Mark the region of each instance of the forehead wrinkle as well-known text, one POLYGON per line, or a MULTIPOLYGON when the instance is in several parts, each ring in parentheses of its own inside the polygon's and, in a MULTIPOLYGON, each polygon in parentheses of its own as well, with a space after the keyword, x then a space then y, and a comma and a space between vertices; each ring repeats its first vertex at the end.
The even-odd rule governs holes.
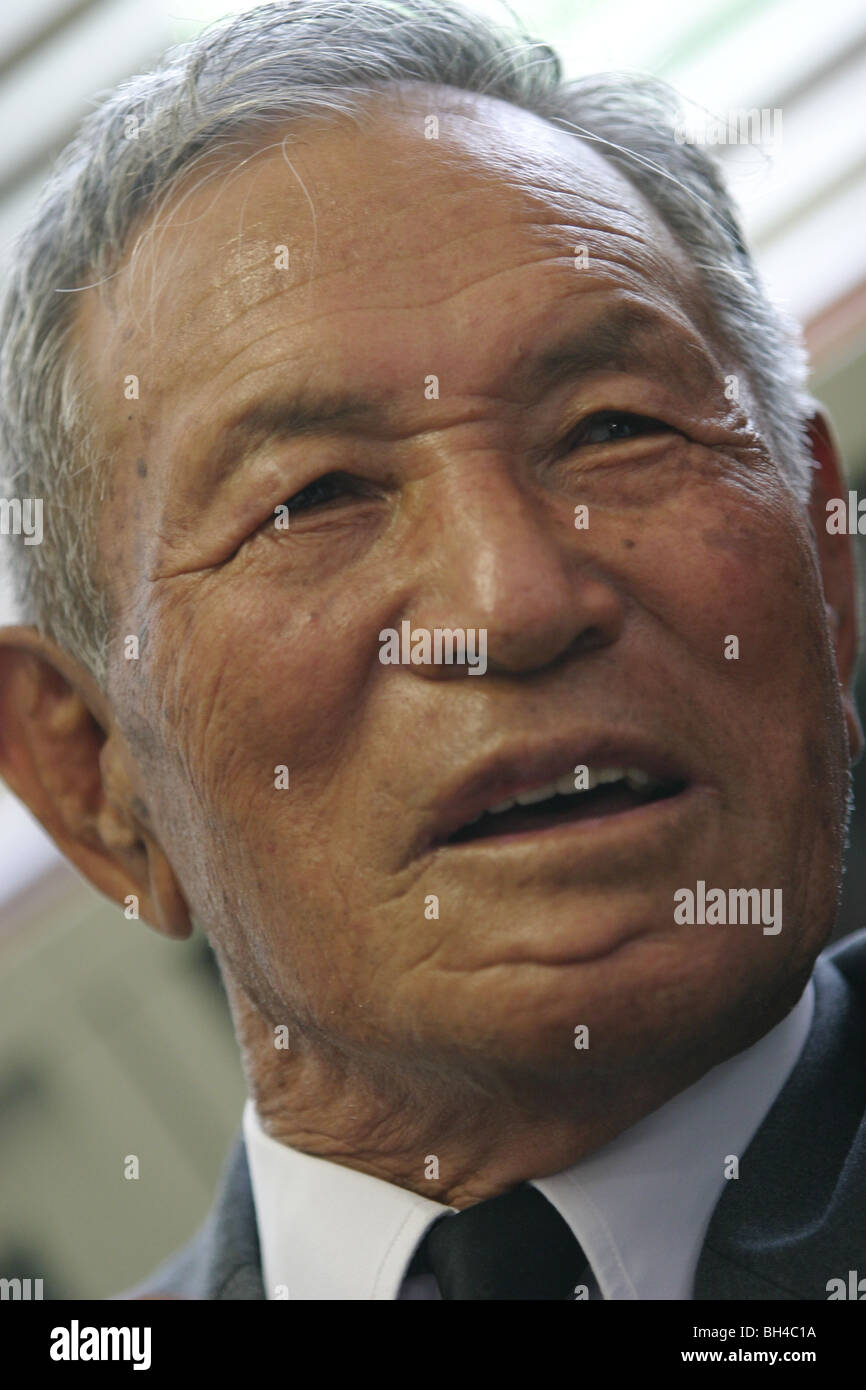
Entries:
MULTIPOLYGON (((172 233, 176 235, 187 233, 211 214, 215 206, 241 175, 246 159, 234 165, 228 165, 225 151, 204 151, 185 172, 182 181, 166 190, 155 207, 143 211, 134 228, 135 241, 126 263, 129 309, 136 318, 132 305, 136 278, 143 268, 146 255, 150 270, 150 285, 144 304, 150 313, 151 337, 154 333, 158 298, 157 271, 165 239, 172 233), (200 210, 181 219, 181 215, 186 206, 212 183, 216 185, 210 198, 200 210)), ((232 238, 226 238, 225 249, 229 248, 232 238)))
MULTIPOLYGON (((602 158, 590 150, 590 161, 600 174, 609 196, 605 198, 597 187, 587 187, 588 180, 579 155, 586 161, 586 150, 577 151, 570 137, 545 127, 547 142, 569 139, 568 154, 574 154, 574 175, 582 186, 578 189, 565 184, 561 168, 554 169, 552 152, 545 151, 530 158, 532 183, 530 187, 526 161, 519 162, 513 150, 471 149, 471 143, 454 136, 455 149, 436 150, 432 170, 429 161, 424 175, 434 185, 424 201, 435 211, 438 202, 446 207, 451 201, 472 209, 478 200, 478 185, 483 182, 487 220, 482 227, 459 227, 453 236, 437 237, 435 246, 428 245, 402 252, 394 249, 393 240, 401 248, 405 238, 375 236, 371 248, 379 254, 366 257, 369 267, 387 266, 391 272, 406 265, 431 265, 436 257, 453 262, 451 247, 459 242, 466 246, 478 237, 496 237, 501 230, 523 222, 528 234, 556 242, 560 235, 571 240, 575 235, 593 240, 600 234, 606 241, 609 256, 611 241, 621 239, 642 250, 651 270, 672 271, 656 243, 665 228, 651 225, 656 221, 634 189, 602 158), (523 204, 520 217, 507 217, 491 226, 488 205, 516 199, 523 204), (628 206, 612 197, 618 183, 629 190, 628 206), (568 213, 567 223, 554 221, 552 203, 568 213), (606 227, 587 226, 602 213, 609 223, 606 227), (453 187, 454 177, 460 178, 463 187, 453 187), (542 210, 548 214, 547 220, 538 216, 542 210), (609 226, 612 217, 617 225, 609 226)), ((196 311, 210 295, 245 283, 237 268, 245 235, 240 229, 246 204, 260 176, 268 171, 268 164, 261 164, 252 172, 248 166, 251 158, 275 157, 278 142, 253 151, 249 158, 227 167, 224 156, 216 157, 203 176, 182 190, 179 202, 163 216, 163 204, 149 233, 161 246, 173 223, 183 230, 196 225, 213 210, 219 200, 243 175, 248 177, 237 230, 223 235, 221 255, 214 258, 210 285, 185 307, 184 326, 194 331, 196 311), (178 224, 176 215, 200 192, 202 183, 215 173, 221 176, 219 184, 202 211, 178 224)), ((386 136, 392 153, 400 156, 416 134, 401 127, 396 128, 390 114, 386 136)), ((398 227, 408 219, 418 220, 418 198, 391 210, 391 223, 398 227)), ((266 294, 261 293, 223 324, 228 327, 241 320, 245 309, 267 304, 272 297, 285 291, 285 286, 266 294)), ((357 259, 333 270, 319 272, 318 282, 325 285, 332 276, 356 267, 357 259)), ((319 132, 336 136, 338 153, 341 144, 358 138, 357 130, 319 132)), ((250 230, 253 235, 261 226, 263 247, 268 245, 266 212, 250 230)), ((247 284, 257 252, 252 248, 244 255, 247 284)), ((335 178, 325 176, 325 203, 333 194, 335 178)), ((481 122, 473 115, 473 125, 489 139, 489 122, 481 122)), ((357 253, 358 242, 354 227, 347 245, 357 253)), ((626 254, 623 262, 631 272, 636 268, 626 254)), ((212 336, 215 327, 205 325, 201 332, 212 336)), ((220 316, 226 319, 231 310, 225 305, 220 316)), ((153 295, 150 310, 156 311, 153 295)))
MULTIPOLYGON (((160 260, 176 260, 177 246, 166 249, 164 243, 169 236, 187 234, 209 216, 235 180, 240 177, 248 160, 229 166, 224 151, 204 151, 186 171, 183 181, 168 188, 154 206, 143 209, 134 221, 126 237, 127 250, 108 286, 112 302, 106 305, 115 321, 121 318, 119 293, 123 293, 125 313, 124 343, 136 334, 141 341, 147 332, 152 350, 164 348, 158 337, 158 318, 161 304, 168 296, 172 312, 177 312, 176 291, 178 276, 159 275, 160 260), (204 207, 182 220, 180 215, 186 204, 217 179, 216 188, 204 207), (149 279, 145 286, 144 275, 149 269, 149 279)), ((239 277, 228 268, 222 279, 204 284, 199 295, 186 308, 186 319, 217 289, 221 289, 239 277)), ((233 242, 240 244, 241 233, 225 236, 218 249, 225 254, 214 261, 227 265, 233 242)), ((182 325, 172 324, 173 334, 182 325)), ((212 218, 207 233, 212 235, 212 218)))
MULTIPOLYGON (((337 315, 374 312, 385 309, 392 313, 421 311, 452 303, 503 275, 510 276, 535 266, 546 266, 552 270, 561 269, 570 277, 573 273, 571 256, 564 254, 552 262, 547 246, 539 246, 534 257, 526 256, 518 265, 510 258, 504 266, 491 269, 484 276, 469 275, 464 283, 447 285, 428 298, 413 297, 412 305, 402 304, 395 307, 385 292, 386 297, 368 296, 363 304, 348 306, 344 303, 326 307, 319 312, 310 314, 303 305, 293 317, 287 315, 251 340, 245 340, 215 367, 218 377, 248 353, 257 351, 270 339, 296 327, 309 330, 337 315)), ((215 329, 213 325, 204 324, 196 336, 200 339, 211 339, 240 330, 248 314, 254 314, 282 295, 291 294, 297 287, 280 288, 246 305, 226 324, 215 329)), ((624 259, 620 262, 608 255, 609 263, 620 267, 631 275, 646 273, 631 260, 624 259)), ((320 274, 316 279, 320 286, 346 273, 345 268, 340 267, 320 274)), ((188 324, 196 306, 206 303, 211 291, 205 291, 184 314, 184 322, 188 324)), ((443 256, 447 251, 442 245, 425 253, 430 256, 443 256)), ((255 370, 267 370, 273 363, 263 362, 256 365, 255 370)), ((417 267, 427 258, 414 258, 417 267)), ((490 234, 488 229, 471 235, 490 234)), ((391 261, 402 259, 411 262, 413 258, 408 256, 391 261)), ((586 293, 585 286, 579 293, 586 293)))
MULTIPOLYGON (((449 202, 462 203, 471 214, 479 204, 479 185, 483 187, 486 220, 481 232, 490 232, 490 203, 521 199, 527 212, 544 211, 552 222, 557 211, 565 216, 565 227, 591 223, 600 213, 607 219, 614 217, 620 224, 611 230, 639 239, 656 226, 652 211, 627 181, 599 156, 593 157, 595 183, 591 183, 585 168, 574 159, 573 180, 565 181, 560 162, 537 157, 523 151, 519 160, 513 152, 487 148, 477 152, 464 148, 431 150, 426 141, 424 177, 420 187, 413 182, 409 198, 405 195, 406 179, 401 176, 401 146, 412 142, 414 131, 387 129, 388 159, 377 168, 380 183, 384 177, 386 197, 391 190, 387 174, 392 173, 391 186, 396 188, 401 202, 388 211, 398 230, 401 219, 419 220, 419 210, 429 204, 432 217, 441 203, 447 215, 449 202), (623 194, 627 194, 630 206, 624 207, 623 194), (633 230, 622 224, 630 220, 633 230)), ((314 191, 323 210, 345 207, 347 178, 350 182, 349 197, 368 196, 367 184, 354 181, 351 159, 322 175, 322 188, 314 191), (334 194, 338 182, 341 196, 334 194)), ((250 176, 240 211, 241 227, 245 206, 260 176, 269 172, 267 165, 250 172, 244 162, 221 170, 218 160, 208 174, 222 173, 219 189, 201 212, 181 225, 186 227, 197 224, 242 175, 250 176)), ((151 229, 163 235, 178 218, 171 211, 151 229)), ((348 132, 331 130, 319 133, 335 138, 338 155, 348 132)), ((224 241, 226 250, 244 234, 236 229, 224 241)), ((183 191, 182 203, 194 197, 201 182, 183 191)), ((357 247, 360 227, 357 223, 351 229, 351 247, 357 247)), ((317 169, 307 175, 312 183, 331 150, 326 149, 317 169)), ((256 152, 274 157, 275 143, 256 152)), ((378 231, 371 239, 376 250, 383 245, 378 231)), ((426 242, 430 219, 424 217, 422 234, 426 242)), ((413 155, 411 173, 418 174, 417 156, 413 155)), ((350 144, 359 138, 357 130, 350 130, 350 144)), ((310 217, 306 200, 303 210, 305 223, 310 217)), ((552 131, 561 139, 571 139, 560 132, 552 131)), ((264 207, 277 199, 275 191, 264 207)), ((566 153, 577 154, 572 143, 566 153)), ((462 226, 456 238, 467 235, 462 226)))

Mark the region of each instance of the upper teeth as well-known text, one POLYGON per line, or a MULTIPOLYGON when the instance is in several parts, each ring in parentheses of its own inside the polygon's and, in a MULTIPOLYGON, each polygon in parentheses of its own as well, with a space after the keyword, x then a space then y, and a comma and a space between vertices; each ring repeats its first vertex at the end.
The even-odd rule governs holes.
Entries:
POLYGON ((631 790, 637 791, 657 787, 661 781, 640 769, 631 768, 604 767, 597 769, 588 769, 586 776, 586 786, 575 787, 576 776, 570 772, 554 781, 522 793, 513 798, 487 808, 486 814, 498 814, 511 809, 516 805, 531 805, 558 795, 573 795, 585 790, 591 790, 602 784, 624 781, 631 790))

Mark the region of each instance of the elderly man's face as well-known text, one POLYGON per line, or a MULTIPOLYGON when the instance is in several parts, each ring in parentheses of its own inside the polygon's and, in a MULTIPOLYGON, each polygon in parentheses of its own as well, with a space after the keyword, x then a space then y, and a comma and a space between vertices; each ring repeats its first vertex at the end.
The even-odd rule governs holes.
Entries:
POLYGON ((80 323, 115 456, 114 493, 101 524, 124 632, 141 634, 141 660, 116 662, 110 690, 143 801, 195 918, 207 927, 234 976, 269 1021, 297 1023, 301 1036, 383 1064, 568 1075, 698 1046, 734 1050, 792 1003, 834 915, 846 790, 844 722, 808 526, 769 452, 738 363, 721 350, 688 260, 640 197, 590 146, 509 107, 439 91, 381 104, 368 129, 304 130, 195 186, 146 239, 106 300, 89 302, 80 323), (709 888, 782 889, 783 925, 677 925, 674 894, 701 881, 709 888), (487 629, 487 668, 381 663, 381 630, 487 629), (579 766, 647 773, 658 799, 627 786, 491 815, 484 810, 567 777, 579 766), (589 1025, 589 1052, 574 1050, 576 1025, 589 1025), (138 376, 140 399, 124 399, 123 378, 138 376), (439 113, 438 139, 425 138, 425 115, 439 113), (289 528, 275 526, 275 509, 287 503, 289 528))

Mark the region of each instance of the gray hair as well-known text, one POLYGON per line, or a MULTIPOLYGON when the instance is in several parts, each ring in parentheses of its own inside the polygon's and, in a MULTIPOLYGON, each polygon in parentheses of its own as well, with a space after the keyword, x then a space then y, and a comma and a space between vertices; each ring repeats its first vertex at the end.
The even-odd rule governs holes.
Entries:
POLYGON ((79 290, 104 281, 121 267, 133 229, 143 214, 167 202, 183 177, 210 155, 228 155, 243 137, 300 119, 354 117, 370 94, 394 82, 445 85, 512 103, 594 143, 652 205, 689 254, 698 272, 715 325, 748 374, 766 437, 794 494, 804 504, 812 486, 804 423, 814 406, 806 391, 807 363, 797 329, 770 303, 752 263, 719 169, 705 149, 675 138, 682 113, 676 92, 655 79, 610 73, 564 82, 556 53, 522 33, 503 31, 451 0, 286 0, 241 13, 169 52, 155 71, 123 83, 88 117, 58 162, 29 225, 17 241, 0 320, 0 466, 4 487, 22 497, 46 497, 46 543, 15 548, 14 589, 22 617, 77 655, 104 684, 114 617, 106 580, 95 548, 96 523, 111 467, 88 393, 86 372, 73 341, 79 290))

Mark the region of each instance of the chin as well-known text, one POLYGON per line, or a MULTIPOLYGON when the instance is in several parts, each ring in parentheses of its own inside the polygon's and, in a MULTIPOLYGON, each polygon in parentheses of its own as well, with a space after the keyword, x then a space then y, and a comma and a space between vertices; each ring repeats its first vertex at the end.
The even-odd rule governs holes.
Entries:
POLYGON ((597 960, 554 964, 533 962, 507 965, 471 982, 468 992, 453 985, 438 998, 426 1000, 414 1017, 426 1016, 429 1027, 414 1028, 415 1039, 431 1061, 435 1057, 456 1075, 468 1067, 478 1075, 542 1078, 575 1087, 588 1077, 694 1071, 695 1077, 759 1039, 794 1006, 807 981, 816 949, 764 951, 769 939, 707 937, 700 943, 682 932, 678 935, 645 933, 597 960))

